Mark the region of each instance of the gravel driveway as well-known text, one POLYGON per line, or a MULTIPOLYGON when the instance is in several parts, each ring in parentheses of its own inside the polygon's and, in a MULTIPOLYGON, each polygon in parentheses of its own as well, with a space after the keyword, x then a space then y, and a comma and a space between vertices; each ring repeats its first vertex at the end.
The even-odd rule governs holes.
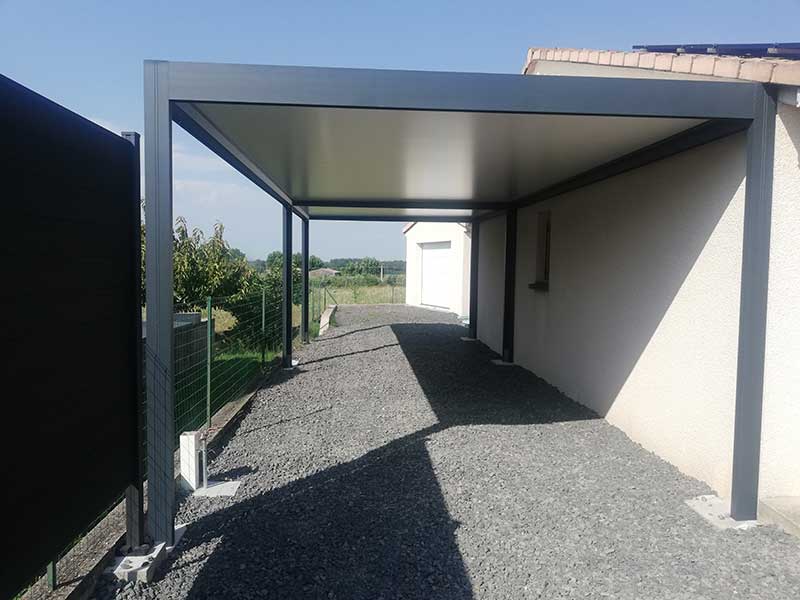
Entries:
POLYGON ((215 478, 239 478, 243 482, 235 499, 183 498, 176 521, 191 523, 164 576, 156 583, 117 589, 109 579, 98 590, 99 598, 364 598, 632 598, 663 599, 800 598, 800 543, 772 527, 743 531, 716 531, 688 508, 683 500, 711 491, 629 440, 624 434, 521 368, 492 366, 493 353, 480 344, 460 341, 466 330, 449 314, 402 306, 344 306, 336 313, 337 326, 298 353, 301 366, 259 393, 249 413, 215 454, 210 468, 215 478))

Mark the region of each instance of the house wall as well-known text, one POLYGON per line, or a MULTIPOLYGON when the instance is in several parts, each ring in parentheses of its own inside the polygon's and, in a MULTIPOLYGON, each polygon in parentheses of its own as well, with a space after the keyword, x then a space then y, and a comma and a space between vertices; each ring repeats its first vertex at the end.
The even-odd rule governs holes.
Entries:
POLYGON ((761 455, 760 488, 761 496, 800 496, 800 109, 779 103, 776 130, 768 308, 761 455))
POLYGON ((449 270, 450 310, 460 316, 466 316, 469 312, 469 270, 464 277, 464 264, 469 264, 470 248, 470 240, 466 225, 456 223, 419 222, 406 232, 406 304, 421 306, 422 258, 421 244, 435 242, 450 242, 452 266, 449 270))
MULTIPOLYGON (((519 209, 515 334, 515 361, 562 390, 565 394, 600 413, 635 440, 687 473, 709 483, 719 494, 729 495, 730 485, 738 332, 745 165, 745 136, 740 134, 566 194, 545 204, 519 209), (537 211, 552 209, 550 290, 544 293, 528 289, 535 276, 537 211)), ((492 348, 499 351, 502 327, 504 218, 481 224, 479 287, 479 337, 492 348)))
POLYGON ((502 215, 481 223, 480 230, 478 273, 478 323, 477 332, 478 338, 497 353, 502 353, 502 340, 504 305, 505 234, 506 222, 506 216, 502 215))

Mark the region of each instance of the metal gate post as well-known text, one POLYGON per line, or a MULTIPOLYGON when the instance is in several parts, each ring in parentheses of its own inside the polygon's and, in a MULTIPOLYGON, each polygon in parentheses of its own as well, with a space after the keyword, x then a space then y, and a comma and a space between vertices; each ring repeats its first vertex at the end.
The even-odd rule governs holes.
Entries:
POLYGON ((766 334, 773 174, 776 103, 776 89, 766 86, 758 86, 755 96, 755 115, 747 133, 746 184, 740 308, 731 497, 731 517, 737 520, 755 519, 757 515, 766 334))
POLYGON ((133 462, 131 469, 130 482, 125 491, 126 523, 126 544, 131 548, 144 544, 144 496, 143 485, 144 477, 142 443, 142 435, 144 427, 143 401, 142 344, 142 323, 140 306, 141 300, 141 254, 139 249, 141 232, 140 145, 140 135, 136 132, 122 132, 121 136, 133 145, 134 174, 133 189, 130 209, 136 212, 133 221, 136 225, 131 241, 135 249, 133 254, 135 262, 133 271, 136 275, 134 284, 135 304, 137 309, 132 316, 132 333, 136 346, 133 388, 135 397, 135 418, 133 419, 136 429, 134 440, 135 447, 132 452, 133 462))
POLYGON ((207 335, 206 342, 207 346, 206 359, 206 428, 210 431, 211 423, 212 370, 214 334, 212 297, 210 295, 207 299, 207 335))
POLYGON ((262 288, 261 311, 261 361, 262 369, 265 368, 266 342, 266 287, 262 288))

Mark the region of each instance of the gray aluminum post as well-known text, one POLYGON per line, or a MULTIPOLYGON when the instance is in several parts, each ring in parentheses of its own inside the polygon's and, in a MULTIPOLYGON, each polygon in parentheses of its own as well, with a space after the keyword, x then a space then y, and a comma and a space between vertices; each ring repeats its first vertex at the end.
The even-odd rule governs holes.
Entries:
POLYGON ((305 344, 309 342, 309 221, 306 219, 302 219, 302 244, 302 290, 301 313, 301 338, 305 344))
POLYGON ((757 514, 762 411, 768 288, 776 103, 775 89, 765 87, 756 89, 754 118, 747 132, 746 183, 737 374, 734 433, 731 502, 731 516, 737 520, 755 519, 757 514))
POLYGON ((292 212, 288 206, 284 206, 283 211, 283 316, 283 368, 292 368, 292 212))
POLYGON ((136 132, 121 132, 122 137, 133 145, 134 175, 131 203, 131 210, 136 211, 132 218, 136 228, 132 233, 133 255, 135 263, 133 269, 136 276, 133 292, 135 296, 135 309, 131 317, 132 334, 136 344, 134 377, 131 383, 134 390, 135 400, 135 416, 133 420, 135 428, 134 443, 135 447, 132 451, 133 463, 131 467, 130 483, 126 488, 125 498, 126 508, 126 545, 132 548, 144 543, 144 517, 143 484, 144 478, 142 448, 142 435, 144 424, 142 401, 142 332, 140 303, 141 289, 139 277, 141 266, 139 247, 141 222, 140 155, 140 135, 136 132))
POLYGON ((472 223, 471 230, 470 264, 469 323, 469 337, 473 339, 477 339, 478 310, 478 270, 479 252, 480 222, 476 220, 472 223))
POLYGON ((502 358, 504 362, 512 363, 514 359, 514 333, 515 311, 515 286, 516 264, 517 218, 517 209, 511 209, 506 214, 505 268, 504 306, 503 327, 502 358))
POLYGON ((152 356, 148 356, 147 379, 147 447, 148 497, 147 530, 153 541, 173 544, 175 500, 173 455, 174 445, 173 334, 173 244, 172 215, 172 155, 169 92, 169 63, 147 61, 144 66, 145 164, 146 274, 147 344, 152 356))

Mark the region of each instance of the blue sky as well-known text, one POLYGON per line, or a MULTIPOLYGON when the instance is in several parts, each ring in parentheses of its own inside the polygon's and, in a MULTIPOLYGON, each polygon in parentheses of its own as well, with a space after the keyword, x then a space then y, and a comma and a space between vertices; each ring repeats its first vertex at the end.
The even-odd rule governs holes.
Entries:
MULTIPOLYGON (((799 41, 800 0, 700 0, 659 3, 631 0, 608 2, 491 2, 487 1, 319 2, 162 1, 158 2, 0 0, 0 72, 113 130, 143 130, 142 103, 142 61, 149 58, 174 60, 519 73, 529 46, 548 46, 626 49, 638 43, 747 42, 799 41)), ((174 137, 175 214, 186 216, 190 224, 208 231, 217 219, 225 224, 228 239, 254 259, 280 246, 280 210, 276 203, 178 129, 174 137)), ((404 242, 398 223, 316 223, 312 223, 311 251, 325 258, 372 255, 382 259, 403 258, 404 242)))

